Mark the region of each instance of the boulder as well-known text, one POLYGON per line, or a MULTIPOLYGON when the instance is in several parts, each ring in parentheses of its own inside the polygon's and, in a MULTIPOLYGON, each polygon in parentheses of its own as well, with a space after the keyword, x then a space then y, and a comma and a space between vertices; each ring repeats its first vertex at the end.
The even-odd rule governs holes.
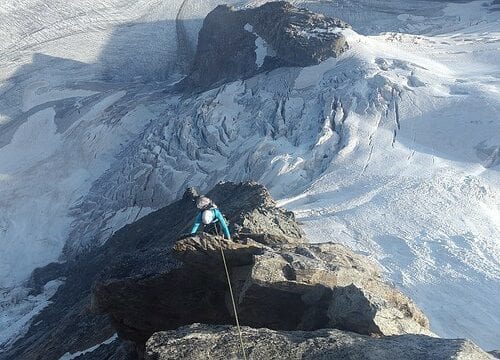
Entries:
MULTIPOLYGON (((428 320, 412 301, 400 292, 384 283, 379 274, 377 266, 367 257, 356 254, 346 247, 338 244, 305 244, 269 247, 260 245, 262 251, 257 251, 259 244, 252 241, 253 251, 253 262, 248 264, 247 244, 232 244, 229 252, 231 276, 236 294, 239 316, 242 323, 250 326, 284 330, 307 329, 317 329, 323 327, 331 327, 353 331, 364 334, 388 335, 410 333, 426 334, 431 335, 428 320)), ((218 257, 219 266, 204 269, 205 273, 215 270, 214 277, 222 271, 219 249, 211 252, 218 257)), ((205 240, 202 248, 191 248, 190 252, 206 253, 206 242, 217 242, 215 238, 205 240)), ((178 260, 184 256, 180 247, 176 247, 178 260)))
MULTIPOLYGON (((451 340, 411 334, 379 338, 375 338, 335 329, 324 329, 313 331, 275 331, 267 329, 258 329, 243 327, 242 334, 247 360, 275 359, 306 360, 320 359, 337 360, 361 359, 366 360, 420 360, 424 359, 441 360, 489 360, 490 356, 468 340, 459 339, 451 340)), ((196 324, 179 329, 155 333, 146 343, 146 360, 168 360, 187 359, 194 360, 217 359, 242 359, 237 329, 233 326, 214 326, 196 324)))
POLYGON ((174 246, 175 256, 184 263, 206 271, 209 269, 211 273, 220 273, 221 259, 221 247, 224 252, 227 263, 230 267, 252 265, 254 256, 263 253, 265 247, 249 238, 245 238, 237 242, 227 241, 219 237, 208 234, 200 236, 189 236, 184 239, 179 240, 174 246))
POLYGON ((268 246, 242 236, 236 242, 205 234, 201 237, 189 236, 180 239, 174 246, 174 257, 183 264, 170 271, 153 276, 112 279, 95 284, 92 299, 92 309, 97 312, 109 314, 117 331, 121 338, 134 341, 140 349, 152 334, 160 330, 173 329, 194 323, 217 324, 233 324, 234 318, 221 253, 222 248, 226 258, 233 287, 240 323, 255 328, 263 327, 278 330, 314 330, 326 327, 332 327, 377 336, 412 333, 432 335, 427 319, 411 300, 382 281, 376 265, 366 257, 354 253, 346 247, 338 244, 301 244, 293 243, 268 246))
POLYGON ((207 15, 200 31, 195 59, 190 73, 179 85, 180 89, 201 90, 239 79, 248 78, 260 72, 267 71, 283 66, 299 67, 314 65, 330 57, 337 57, 348 48, 345 38, 339 31, 350 26, 341 20, 294 7, 288 1, 268 2, 260 7, 238 10, 227 5, 220 5, 207 15))

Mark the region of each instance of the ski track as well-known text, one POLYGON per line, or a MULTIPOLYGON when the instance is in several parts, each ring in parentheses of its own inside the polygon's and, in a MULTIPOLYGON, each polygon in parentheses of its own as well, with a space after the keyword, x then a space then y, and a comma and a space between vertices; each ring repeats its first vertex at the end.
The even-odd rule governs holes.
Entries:
MULTIPOLYGON (((0 344, 6 344, 26 330, 31 317, 47 305, 55 285, 39 297, 29 297, 21 285, 33 269, 58 259, 69 236, 70 251, 83 251, 94 237, 102 243, 116 230, 175 199, 188 184, 208 188, 220 180, 257 180, 265 183, 284 206, 294 211, 312 242, 338 241, 379 261, 387 279, 411 297, 430 318, 432 330, 444 337, 469 337, 487 350, 500 347, 500 155, 500 71, 498 64, 500 33, 499 12, 491 12, 482 0, 467 3, 382 1, 292 1, 296 5, 339 17, 352 24, 355 31, 345 31, 352 48, 343 56, 306 69, 281 69, 250 81, 232 83, 188 100, 164 94, 166 84, 178 79, 192 55, 203 17, 220 2, 177 1, 79 0, 69 3, 62 0, 5 0, 0 9, 0 190, 0 287, 2 291, 2 322, 8 330, 0 333, 0 344)), ((225 2, 237 6, 259 6, 263 0, 225 2)))

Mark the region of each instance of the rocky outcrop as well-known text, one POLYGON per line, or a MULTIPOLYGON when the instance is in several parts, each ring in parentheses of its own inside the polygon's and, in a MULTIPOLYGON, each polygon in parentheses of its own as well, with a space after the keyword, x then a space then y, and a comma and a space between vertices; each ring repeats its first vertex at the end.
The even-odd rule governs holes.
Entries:
MULTIPOLYGON (((468 340, 449 340, 417 335, 403 335, 379 338, 375 338, 333 329, 325 329, 313 331, 275 331, 267 329, 257 329, 242 327, 242 334, 248 360, 274 359, 307 360, 325 359, 332 360, 360 359, 371 360, 414 360, 421 359, 444 360, 452 359, 459 360, 489 360, 490 356, 468 340)), ((194 360, 217 359, 241 359, 240 345, 236 328, 231 326, 211 326, 196 324, 176 330, 156 333, 146 343, 146 360, 168 360, 187 359, 194 360)))
POLYGON ((174 245, 174 256, 183 264, 174 270, 150 277, 114 279, 99 283, 95 286, 92 299, 93 311, 110 314, 120 337, 136 342, 139 349, 154 332, 166 329, 173 329, 194 323, 217 324, 232 324, 234 320, 220 250, 224 250, 235 294, 240 324, 258 328, 262 327, 279 330, 314 330, 327 327, 342 329, 364 334, 377 336, 410 333, 431 335, 427 318, 410 299, 381 281, 376 265, 367 258, 356 254, 344 246, 336 244, 302 244, 292 243, 267 246, 241 234, 237 243, 206 234, 201 237, 185 237, 174 245))
MULTIPOLYGON (((248 239, 242 244, 238 244, 222 241, 237 298, 240 320, 249 326, 288 330, 297 329, 311 330, 326 327, 331 327, 353 331, 363 334, 388 335, 410 333, 431 334, 427 318, 406 296, 385 284, 381 279, 376 265, 365 256, 357 255, 343 245, 330 243, 320 244, 304 244, 267 247, 248 239)), ((215 276, 220 275, 222 266, 218 239, 206 237, 202 240, 195 238, 182 239, 174 246, 177 252, 176 257, 186 263, 188 269, 198 269, 204 273, 211 273, 215 276)))
POLYGON ((37 294, 41 293, 43 289, 45 284, 52 280, 59 279, 64 277, 68 269, 66 263, 51 263, 46 266, 42 268, 36 268, 32 273, 28 281, 27 287, 31 289, 32 294, 37 294))
MULTIPOLYGON (((229 227, 232 233, 242 237, 250 237, 258 241, 269 244, 290 243, 303 243, 307 242, 305 235, 300 225, 296 222, 293 212, 278 207, 265 187, 254 182, 237 183, 227 182, 219 184, 207 194, 222 210, 229 223, 229 227)), ((190 226, 193 219, 188 219, 190 226)), ((172 239, 173 243, 177 239, 172 239)))
MULTIPOLYGON (((51 300, 50 304, 33 318, 32 325, 23 337, 19 339, 9 348, 0 353, 0 360, 20 359, 27 360, 43 359, 56 360, 66 353, 75 353, 92 347, 110 338, 116 331, 108 315, 91 312, 91 290, 94 283, 105 283, 112 280, 139 279, 148 279, 149 283, 182 265, 172 254, 174 244, 181 235, 189 231, 197 211, 194 203, 197 193, 195 189, 188 189, 182 198, 161 209, 150 214, 116 232, 104 245, 63 264, 51 264, 34 272, 31 282, 34 294, 49 280, 62 277, 66 279, 51 300)), ((284 241, 294 243, 306 242, 304 234, 291 212, 278 208, 267 190, 261 185, 252 182, 238 183, 226 183, 217 184, 207 195, 215 201, 229 221, 229 226, 232 233, 239 231, 249 236, 259 237, 262 232, 274 234, 273 241, 284 241), (269 223, 265 226, 261 218, 266 218, 269 223)), ((165 298, 169 298, 167 290, 165 298)))
POLYGON ((330 327, 354 331, 362 334, 385 335, 408 333, 430 334, 428 320, 412 301, 398 291, 388 286, 381 280, 376 265, 366 257, 354 253, 343 245, 328 243, 326 244, 305 244, 284 248, 273 248, 255 256, 247 274, 236 267, 232 276, 239 299, 238 305, 241 321, 251 326, 290 330, 295 329, 309 330, 330 327), (290 312, 294 313, 295 321, 291 321, 290 312))
POLYGON ((348 48, 344 36, 338 31, 350 26, 339 19, 329 17, 294 7, 289 2, 269 2, 257 8, 238 10, 226 5, 221 5, 208 14, 199 33, 198 46, 191 72, 180 84, 180 89, 204 89, 239 79, 248 78, 258 73, 283 66, 308 66, 316 64, 328 58, 338 56, 348 48))
POLYGON ((197 211, 193 204, 198 192, 189 188, 181 199, 121 229, 103 246, 78 259, 60 266, 52 266, 36 272, 32 280, 35 287, 47 280, 64 275, 67 279, 52 299, 52 303, 35 317, 33 326, 10 350, 0 355, 0 359, 58 359, 65 353, 75 353, 91 348, 118 333, 119 339, 84 355, 81 359, 133 359, 147 355, 152 359, 196 359, 203 354, 193 346, 209 346, 213 353, 209 358, 226 358, 222 353, 236 356, 237 348, 233 348, 234 329, 223 325, 234 324, 234 315, 221 255, 221 247, 225 253, 241 325, 272 330, 245 329, 245 340, 249 345, 250 358, 293 358, 303 353, 310 358, 326 357, 334 359, 337 354, 382 354, 393 345, 407 359, 429 358, 428 354, 445 359, 464 354, 483 354, 467 341, 432 339, 427 319, 409 298, 383 282, 376 266, 369 258, 356 254, 344 246, 332 243, 308 244, 292 213, 279 208, 263 186, 251 183, 222 183, 206 194, 217 203, 229 221, 234 242, 207 233, 200 236, 183 235, 189 230, 197 211), (195 323, 204 323, 208 326, 182 328, 195 323), (419 335, 396 337, 391 336, 408 333, 419 335), (318 352, 314 352, 313 344, 318 344, 318 352), (186 346, 189 331, 191 344, 186 346), (339 330, 319 330, 332 327, 339 330))
MULTIPOLYGON (((0 354, 0 360, 21 359, 26 360, 45 359, 49 360, 58 359, 67 352, 74 353, 90 348, 110 338, 116 331, 110 318, 104 314, 96 314, 90 311, 91 300, 90 293, 95 282, 104 283, 113 279, 143 278, 151 281, 176 268, 182 264, 172 256, 172 250, 176 240, 183 234, 189 231, 197 211, 194 203, 197 193, 195 189, 188 189, 182 198, 117 231, 104 245, 63 264, 51 264, 34 272, 31 282, 35 294, 45 282, 61 277, 66 278, 48 306, 33 318, 33 324, 23 337, 17 340, 11 347, 0 354)), ((250 182, 244 183, 221 183, 214 187, 208 194, 217 204, 229 221, 229 226, 232 233, 239 231, 248 235, 259 237, 261 232, 266 231, 276 235, 275 240, 297 243, 305 242, 304 233, 296 222, 292 213, 278 208, 267 190, 261 185, 250 182), (261 220, 264 216, 274 226, 267 231, 261 220)))

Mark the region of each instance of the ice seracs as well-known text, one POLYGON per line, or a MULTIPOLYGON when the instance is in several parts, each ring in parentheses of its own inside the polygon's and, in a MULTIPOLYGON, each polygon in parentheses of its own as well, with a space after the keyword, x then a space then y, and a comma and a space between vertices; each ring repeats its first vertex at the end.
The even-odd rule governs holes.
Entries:
MULTIPOLYGON (((37 155, 54 151, 58 162, 31 163, 25 156, 22 163, 31 173, 16 174, 0 172, 0 238, 8 231, 10 244, 0 249, 7 262, 0 274, 8 287, 26 277, 33 268, 58 258, 67 239, 66 253, 71 257, 104 243, 118 228, 155 210, 179 196, 187 185, 211 186, 221 179, 258 179, 300 217, 309 236, 317 242, 335 237, 359 251, 371 255, 382 265, 387 277, 428 313, 433 331, 443 336, 471 338, 486 349, 498 348, 496 329, 500 328, 497 307, 499 270, 498 139, 499 88, 498 75, 498 15, 491 1, 463 3, 391 1, 374 6, 373 1, 341 2, 306 1, 294 3, 350 23, 356 32, 341 30, 351 48, 336 59, 328 59, 313 67, 280 69, 217 86, 213 90, 182 98, 163 93, 172 81, 157 83, 158 79, 169 78, 176 60, 176 17, 182 2, 126 2, 84 0, 70 3, 50 2, 45 7, 31 1, 1 9, 0 102, 0 158, 27 119, 46 115, 53 110, 57 131, 47 137, 67 145, 53 149, 51 143, 37 155), (119 125, 123 116, 129 114, 126 127, 119 125), (120 66, 133 58, 132 67, 120 66), (24 29, 35 30, 29 37, 24 29), (79 11, 90 6, 94 11, 79 11)), ((180 18, 193 48, 205 15, 218 5, 218 1, 186 2, 180 18)), ((236 27, 248 37, 249 68, 257 68, 254 36, 243 28, 248 23, 278 51, 251 20, 236 27)), ((96 339, 96 343, 74 345, 70 353, 90 347, 105 339, 96 339)), ((29 153, 23 143, 8 154, 14 154, 29 153)))

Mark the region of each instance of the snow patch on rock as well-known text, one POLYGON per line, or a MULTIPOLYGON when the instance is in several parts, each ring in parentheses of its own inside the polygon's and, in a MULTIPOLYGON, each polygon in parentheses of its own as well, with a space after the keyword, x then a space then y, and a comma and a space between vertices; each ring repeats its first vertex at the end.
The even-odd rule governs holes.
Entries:
POLYGON ((243 29, 253 34, 256 36, 255 43, 256 47, 255 51, 256 57, 256 64, 258 68, 262 67, 264 61, 267 56, 272 57, 276 56, 275 50, 261 37, 253 31, 253 25, 246 23, 243 29))
POLYGON ((74 353, 66 353, 58 359, 61 360, 71 360, 76 358, 82 355, 90 353, 94 351, 103 345, 108 345, 114 342, 114 341, 118 339, 118 335, 114 334, 113 336, 99 344, 93 346, 85 350, 76 352, 74 353))
POLYGON ((64 280, 53 280, 45 284, 42 292, 37 295, 29 295, 29 289, 22 287, 18 287, 10 289, 0 289, 0 308, 2 311, 0 314, 0 348, 6 348, 13 343, 18 338, 24 335, 30 324, 32 318, 50 304, 50 299, 56 292, 60 285, 64 284, 64 280))

